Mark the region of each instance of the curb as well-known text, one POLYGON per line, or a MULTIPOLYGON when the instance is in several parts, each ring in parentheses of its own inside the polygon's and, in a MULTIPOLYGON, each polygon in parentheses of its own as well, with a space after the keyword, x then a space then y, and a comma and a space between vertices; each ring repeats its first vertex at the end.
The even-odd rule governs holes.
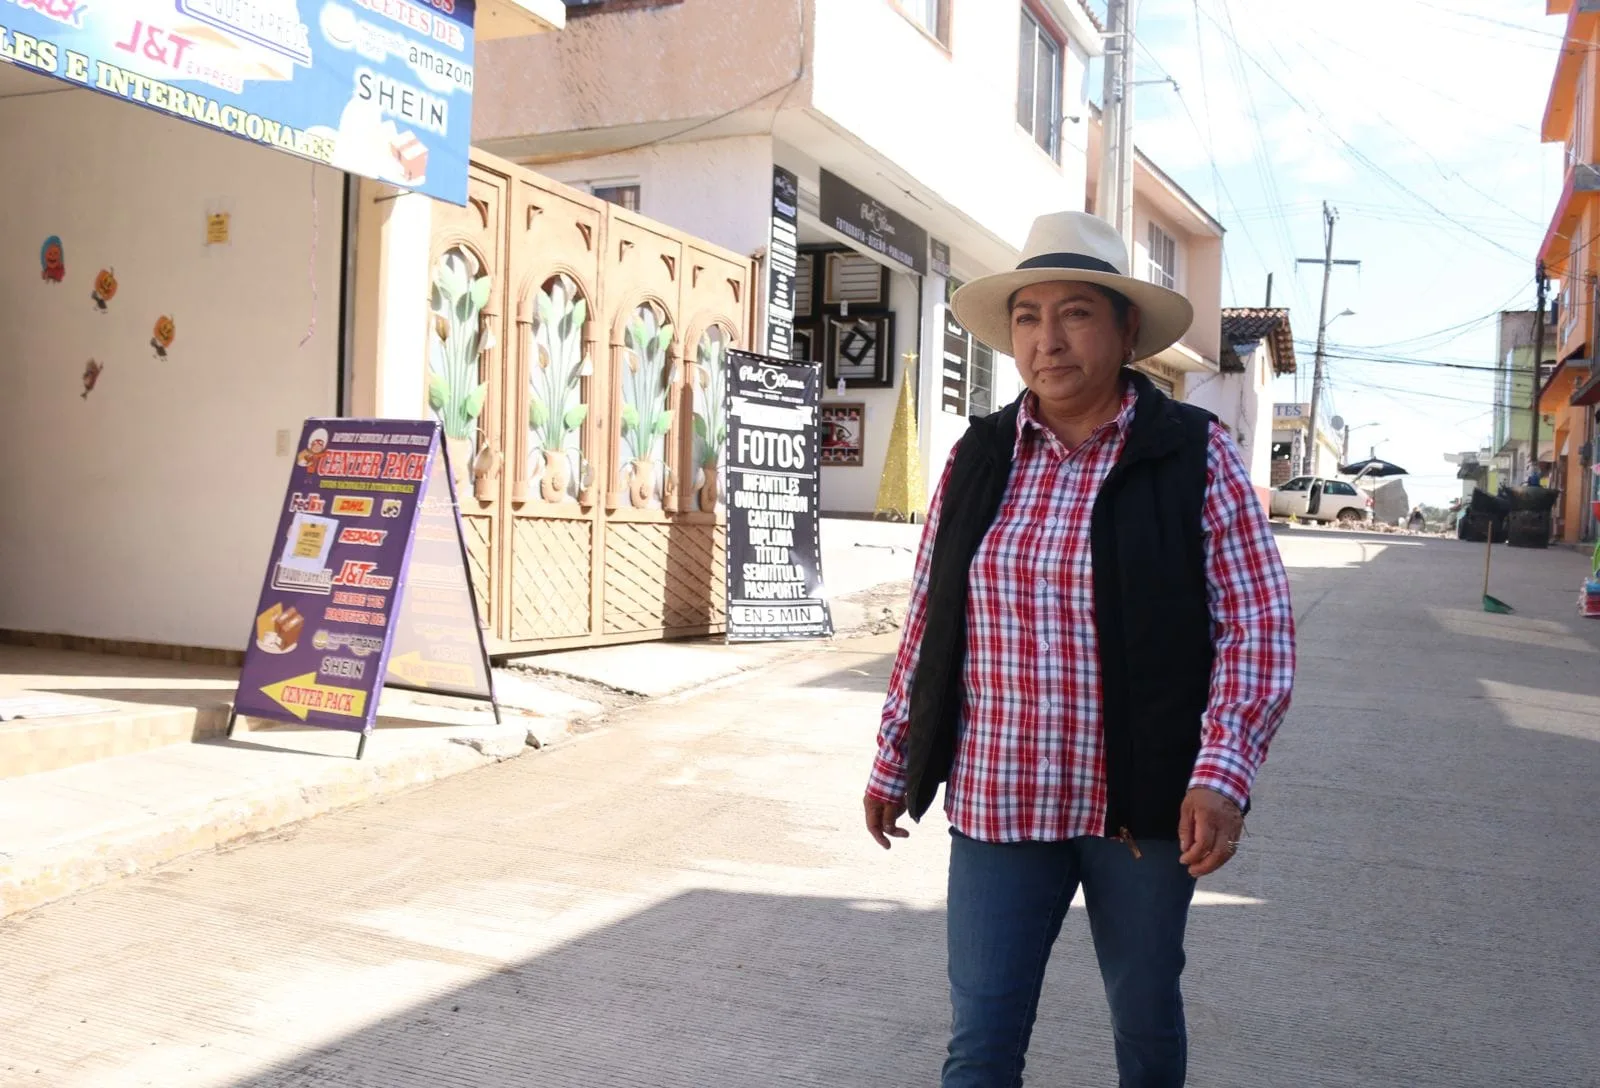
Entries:
POLYGON ((456 737, 436 745, 369 757, 363 763, 336 763, 309 781, 289 781, 198 804, 185 810, 163 814, 114 831, 8 857, 0 853, 0 920, 126 876, 168 864, 194 853, 240 845, 286 831, 304 820, 373 800, 384 799, 471 770, 518 757, 570 737, 571 723, 539 723, 535 731, 530 721, 480 735, 456 737))
MULTIPOLYGON (((428 746, 394 750, 377 746, 363 762, 337 761, 303 779, 288 779, 230 796, 202 800, 182 809, 152 815, 136 823, 10 855, 0 852, 0 921, 127 876, 156 869, 203 851, 227 849, 289 832, 302 821, 364 803, 381 800, 457 775, 564 743, 638 705, 679 701, 696 693, 781 664, 829 641, 795 644, 792 650, 676 691, 621 707, 602 707, 576 719, 520 715, 513 704, 505 725, 475 728, 428 746)), ((896 628, 903 622, 904 603, 894 603, 899 587, 890 585, 835 600, 835 641, 896 628)), ((196 741, 197 746, 226 747, 227 740, 196 741)))

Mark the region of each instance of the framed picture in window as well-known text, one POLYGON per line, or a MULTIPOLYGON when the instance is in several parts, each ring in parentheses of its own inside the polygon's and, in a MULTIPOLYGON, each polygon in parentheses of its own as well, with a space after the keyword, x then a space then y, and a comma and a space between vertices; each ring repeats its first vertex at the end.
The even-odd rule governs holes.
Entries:
POLYGON ((791 349, 791 360, 798 362, 816 362, 820 361, 817 351, 817 339, 815 326, 808 323, 798 323, 793 327, 791 349))
POLYGON ((891 314, 844 317, 829 317, 825 322, 826 384, 831 389, 842 378, 847 384, 862 387, 891 387, 893 379, 892 365, 893 355, 891 314))
POLYGON ((864 426, 864 402, 823 402, 819 408, 820 446, 820 463, 825 466, 856 467, 863 465, 864 426))
POLYGON ((845 305, 849 306, 876 307, 888 305, 888 270, 873 259, 849 250, 837 250, 826 253, 824 302, 830 306, 845 305))

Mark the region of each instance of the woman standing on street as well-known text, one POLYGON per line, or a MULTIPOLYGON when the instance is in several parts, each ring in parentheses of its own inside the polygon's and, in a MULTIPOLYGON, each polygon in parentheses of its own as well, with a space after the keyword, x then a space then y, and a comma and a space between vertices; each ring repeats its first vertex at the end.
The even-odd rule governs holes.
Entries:
POLYGON ((1180 294, 1128 275, 1124 242, 1107 223, 1084 213, 1066 211, 1037 219, 1017 270, 979 278, 955 293, 953 314, 979 341, 1014 358, 1027 390, 1013 405, 973 423, 949 459, 930 508, 865 800, 867 829, 883 848, 909 832, 896 823, 904 812, 920 820, 942 782, 952 838, 947 913, 952 1030, 944 1088, 1019 1086, 1049 952, 1081 884, 1111 1013, 1121 1088, 1172 1088, 1185 1082, 1187 1047, 1180 989, 1187 912, 1197 879, 1224 866, 1238 847, 1253 781, 1288 704, 1294 669, 1294 631, 1286 577, 1267 520, 1234 442, 1212 416, 1166 397, 1130 365, 1175 343, 1192 323, 1193 309, 1180 294))

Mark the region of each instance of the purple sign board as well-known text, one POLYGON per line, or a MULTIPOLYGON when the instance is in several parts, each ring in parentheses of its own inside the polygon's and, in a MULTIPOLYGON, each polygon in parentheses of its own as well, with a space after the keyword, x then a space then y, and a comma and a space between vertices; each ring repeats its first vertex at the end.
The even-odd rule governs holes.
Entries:
POLYGON ((453 484, 436 420, 311 419, 305 424, 257 607, 234 707, 234 714, 369 734, 375 725, 379 692, 385 684, 492 701, 489 667, 467 566, 453 484))

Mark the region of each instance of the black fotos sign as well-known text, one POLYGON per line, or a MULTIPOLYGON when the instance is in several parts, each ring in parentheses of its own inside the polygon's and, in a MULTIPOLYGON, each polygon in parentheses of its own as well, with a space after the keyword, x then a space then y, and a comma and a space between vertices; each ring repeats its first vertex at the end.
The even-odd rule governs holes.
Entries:
POLYGON ((727 639, 735 641, 823 638, 832 635, 832 622, 822 586, 818 512, 820 367, 734 351, 728 354, 726 455, 727 489, 727 639))

